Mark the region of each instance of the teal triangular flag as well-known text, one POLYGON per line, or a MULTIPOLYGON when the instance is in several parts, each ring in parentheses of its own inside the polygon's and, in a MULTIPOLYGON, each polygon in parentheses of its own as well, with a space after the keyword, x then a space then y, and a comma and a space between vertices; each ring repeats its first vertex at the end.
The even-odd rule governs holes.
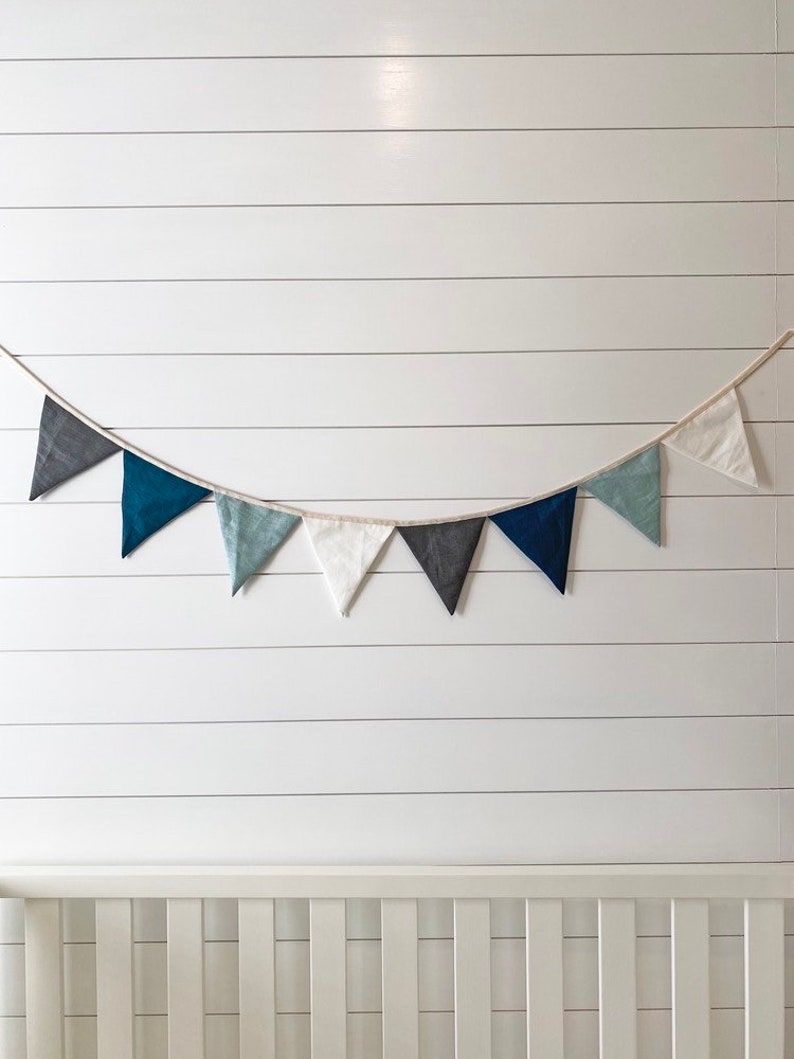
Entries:
POLYGON ((502 531, 551 581, 561 594, 565 592, 577 488, 570 488, 564 492, 512 509, 493 514, 489 517, 502 531))
POLYGON ((613 469, 595 477, 584 484, 583 488, 621 516, 657 546, 661 544, 660 449, 656 445, 613 469))
POLYGON ((259 569, 280 545, 299 520, 298 516, 263 506, 244 502, 224 494, 215 493, 215 501, 232 581, 232 596, 259 569))
POLYGON ((126 450, 124 454, 124 475, 122 497, 122 516, 123 526, 122 557, 127 556, 146 539, 209 494, 210 490, 196 485, 156 466, 126 450))

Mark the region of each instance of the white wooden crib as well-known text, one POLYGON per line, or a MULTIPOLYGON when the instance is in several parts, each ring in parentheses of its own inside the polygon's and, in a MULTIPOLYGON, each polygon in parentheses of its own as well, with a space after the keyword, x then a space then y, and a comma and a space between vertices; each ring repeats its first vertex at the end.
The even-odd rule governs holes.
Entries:
POLYGON ((132 898, 167 899, 167 1059, 204 1059, 205 1021, 203 900, 228 897, 237 900, 239 950, 239 1059, 277 1059, 274 902, 290 897, 309 900, 310 1059, 345 1059, 350 1053, 348 1038, 346 899, 378 899, 380 914, 380 1033, 370 1059, 419 1059, 420 1049, 417 901, 444 898, 453 901, 454 1059, 492 1059, 492 962, 491 901, 524 901, 525 1034, 516 1048, 531 1059, 563 1059, 567 1054, 564 1029, 563 902, 584 899, 598 901, 598 1049, 601 1059, 634 1059, 638 1056, 635 906, 638 900, 665 901, 670 916, 671 1042, 673 1059, 703 1059, 710 1055, 709 902, 738 901, 743 903, 744 1059, 784 1059, 784 902, 794 897, 794 869, 787 865, 692 865, 619 867, 309 868, 5 868, 0 876, 0 897, 24 897, 25 1005, 27 1059, 65 1059, 63 900, 88 897, 95 901, 96 1047, 98 1059, 132 1059, 136 1055, 134 998, 132 898))

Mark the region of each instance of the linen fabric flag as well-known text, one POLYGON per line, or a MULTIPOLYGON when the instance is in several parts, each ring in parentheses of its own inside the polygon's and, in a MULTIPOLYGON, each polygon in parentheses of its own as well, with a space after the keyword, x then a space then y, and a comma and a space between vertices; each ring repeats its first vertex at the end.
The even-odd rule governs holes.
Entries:
POLYGON ((120 447, 88 426, 48 396, 45 396, 40 421, 36 459, 29 500, 34 500, 46 492, 119 451, 120 447))
POLYGON ((232 581, 232 596, 236 593, 249 578, 260 569, 281 544, 299 520, 298 516, 264 506, 248 503, 221 493, 215 492, 215 501, 232 581))
POLYGON ((651 448, 611 470, 599 475, 583 484, 583 488, 627 521, 658 547, 661 542, 660 447, 656 445, 651 448))
POLYGON ((346 614, 365 576, 393 531, 393 525, 357 522, 332 519, 320 519, 304 516, 303 520, 307 530, 316 556, 341 614, 346 614))
POLYGON ((126 557, 145 540, 175 518, 193 506, 209 494, 210 490, 196 485, 125 450, 124 455, 124 475, 122 497, 122 557, 126 557))
POLYGON ((485 522, 484 516, 457 521, 398 527, 399 532, 426 574, 450 614, 454 614, 485 522))
POLYGON ((561 493, 509 510, 488 516, 499 528, 551 581, 560 593, 565 593, 577 489, 573 487, 561 493))
POLYGON ((662 441, 668 447, 745 485, 757 488, 758 482, 735 389, 731 389, 724 396, 704 410, 700 415, 684 424, 662 441))

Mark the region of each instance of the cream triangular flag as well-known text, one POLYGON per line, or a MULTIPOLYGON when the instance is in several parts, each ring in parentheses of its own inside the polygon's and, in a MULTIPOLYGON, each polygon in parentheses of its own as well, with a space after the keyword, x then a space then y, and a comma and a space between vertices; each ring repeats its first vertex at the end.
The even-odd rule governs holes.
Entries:
POLYGON ((731 390, 695 418, 685 423, 663 441, 666 446, 719 472, 745 485, 757 487, 757 476, 749 447, 739 404, 735 389, 731 390))
POLYGON ((393 531, 392 525, 304 517, 303 521, 308 531, 313 548, 340 612, 345 615, 363 579, 393 531))

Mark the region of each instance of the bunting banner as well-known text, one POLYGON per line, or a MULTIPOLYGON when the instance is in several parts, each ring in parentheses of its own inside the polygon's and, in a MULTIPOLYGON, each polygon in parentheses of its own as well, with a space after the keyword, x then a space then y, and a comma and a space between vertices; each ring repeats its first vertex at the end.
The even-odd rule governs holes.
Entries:
POLYGON ((127 556, 154 534, 212 493, 230 574, 232 596, 267 563, 301 519, 337 607, 342 614, 347 614, 368 573, 396 528, 450 614, 454 614, 487 520, 493 523, 561 593, 566 593, 577 496, 580 488, 626 521, 654 545, 661 545, 661 447, 675 451, 748 488, 759 484, 735 388, 794 336, 789 330, 727 385, 650 441, 607 465, 549 492, 495 509, 432 520, 395 520, 326 514, 239 493, 182 472, 121 439, 74 409, 1 345, 0 354, 45 390, 30 497, 35 499, 118 452, 123 452, 122 519, 122 556, 127 556))

